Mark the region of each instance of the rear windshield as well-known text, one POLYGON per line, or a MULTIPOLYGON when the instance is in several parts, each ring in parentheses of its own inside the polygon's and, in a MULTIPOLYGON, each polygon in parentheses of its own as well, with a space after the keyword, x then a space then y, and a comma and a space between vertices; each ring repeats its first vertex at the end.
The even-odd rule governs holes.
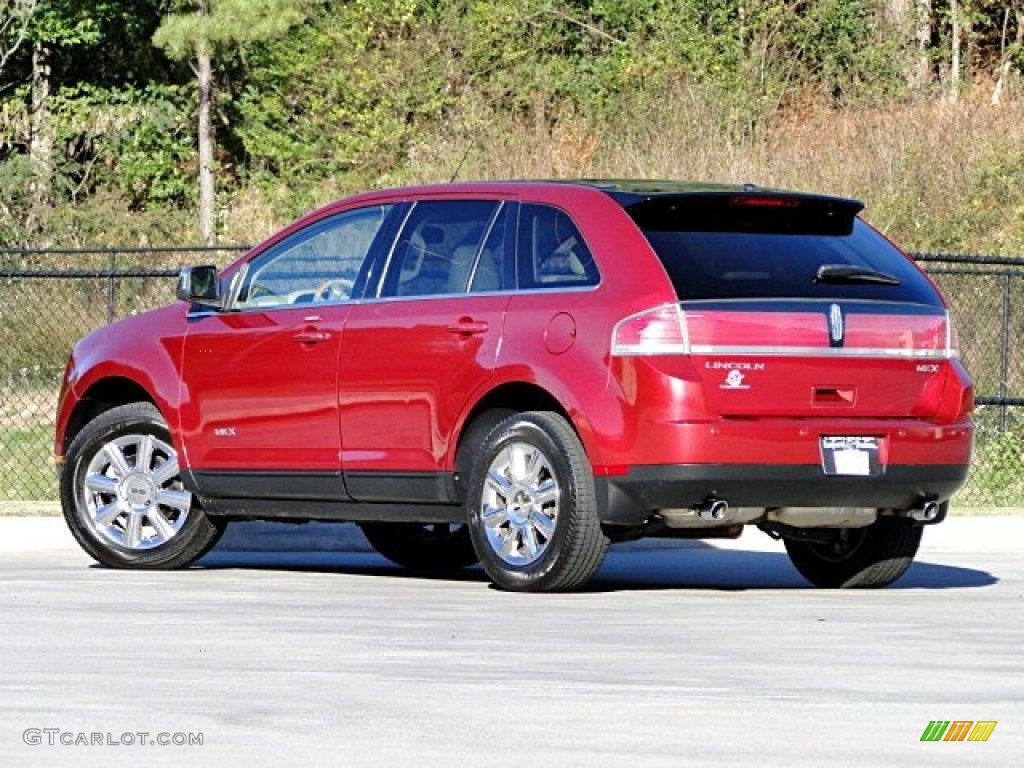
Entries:
POLYGON ((843 299, 897 301, 942 306, 941 300, 930 282, 889 242, 857 217, 858 204, 782 197, 777 207, 761 205, 746 207, 744 199, 724 196, 710 199, 656 198, 627 208, 662 261, 681 300, 772 299, 843 299))

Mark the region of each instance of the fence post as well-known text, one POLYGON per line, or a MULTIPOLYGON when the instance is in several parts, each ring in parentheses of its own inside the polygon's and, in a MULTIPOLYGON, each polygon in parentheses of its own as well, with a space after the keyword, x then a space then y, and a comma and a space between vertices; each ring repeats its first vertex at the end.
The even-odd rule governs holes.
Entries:
POLYGON ((1011 299, 1011 283, 1013 276, 1005 273, 1003 283, 1003 303, 1001 315, 1000 352, 1000 367, 999 396, 1003 402, 1000 406, 999 417, 999 435, 1006 434, 1007 406, 1005 402, 1007 395, 1007 390, 1009 370, 1009 358, 1011 299))
POLYGON ((115 318, 116 296, 116 286, 114 274, 116 267, 116 252, 112 250, 109 252, 108 265, 107 290, 106 294, 107 314, 107 324, 112 323, 115 318))

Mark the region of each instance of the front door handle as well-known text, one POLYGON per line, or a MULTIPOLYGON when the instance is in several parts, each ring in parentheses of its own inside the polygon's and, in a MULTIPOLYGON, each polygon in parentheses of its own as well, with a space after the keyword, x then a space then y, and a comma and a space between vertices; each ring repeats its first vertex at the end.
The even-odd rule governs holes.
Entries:
POLYGON ((330 332, 316 330, 314 329, 307 329, 297 333, 292 336, 293 340, 299 343, 307 345, 312 345, 322 343, 329 340, 331 336, 330 332))
POLYGON ((446 330, 451 333, 465 336, 478 335, 488 332, 489 326, 486 321, 475 321, 470 318, 463 318, 458 321, 447 325, 446 330))

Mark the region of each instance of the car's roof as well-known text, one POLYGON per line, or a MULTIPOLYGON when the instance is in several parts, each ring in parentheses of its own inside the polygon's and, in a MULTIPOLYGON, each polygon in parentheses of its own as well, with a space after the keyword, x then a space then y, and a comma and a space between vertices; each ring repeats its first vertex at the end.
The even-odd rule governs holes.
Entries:
POLYGON ((761 187, 753 183, 739 184, 726 184, 658 179, 521 179, 516 180, 467 181, 431 184, 386 190, 368 194, 397 194, 412 196, 426 196, 450 193, 497 193, 572 187, 593 189, 607 194, 623 207, 628 207, 636 203, 661 197, 724 195, 762 195, 795 197, 856 203, 846 198, 761 187))

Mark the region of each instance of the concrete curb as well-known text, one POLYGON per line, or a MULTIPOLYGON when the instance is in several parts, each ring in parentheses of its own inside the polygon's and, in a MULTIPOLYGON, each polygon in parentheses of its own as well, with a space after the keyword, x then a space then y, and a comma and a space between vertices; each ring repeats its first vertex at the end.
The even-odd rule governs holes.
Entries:
MULTIPOLYGON (((220 551, 275 552, 368 552, 372 551, 356 524, 313 522, 300 525, 259 521, 233 522, 216 548, 220 551)), ((937 552, 1024 552, 1024 514, 970 517, 951 516, 943 523, 926 529, 921 553, 937 552)), ((61 517, 0 517, 0 553, 35 552, 77 550, 78 546, 61 517)), ((616 545, 615 550, 640 550, 673 548, 745 550, 771 552, 782 551, 782 544, 750 528, 738 540, 684 540, 648 539, 616 545)))

